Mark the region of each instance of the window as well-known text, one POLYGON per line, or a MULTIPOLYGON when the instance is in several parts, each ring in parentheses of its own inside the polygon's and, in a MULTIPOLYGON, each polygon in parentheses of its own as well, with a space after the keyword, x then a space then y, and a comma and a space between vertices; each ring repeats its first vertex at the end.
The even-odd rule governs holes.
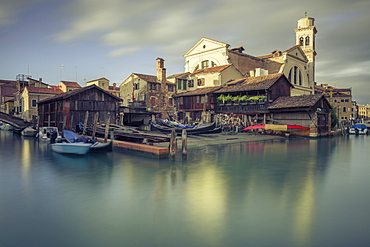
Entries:
POLYGON ((181 79, 177 79, 177 89, 180 90, 182 89, 182 80, 181 79))
POLYGON ((134 85, 134 90, 139 90, 140 89, 140 85, 139 82, 135 82, 134 85))
POLYGON ((204 78, 199 78, 201 79, 197 79, 197 85, 200 86, 204 86, 204 78))
POLYGON ((168 102, 169 106, 173 106, 173 98, 169 98, 169 104, 168 102))
POLYGON ((36 100, 32 100, 31 106, 34 107, 36 107, 37 104, 35 103, 37 103, 36 100))
POLYGON ((174 86, 172 85, 168 85, 168 91, 173 92, 174 92, 174 86))
POLYGON ((183 86, 183 90, 187 90, 187 81, 185 78, 183 81, 182 79, 183 86))
POLYGON ((303 39, 304 41, 303 37, 300 37, 299 41, 299 45, 302 46, 303 46, 303 39))
POLYGON ((155 97, 151 97, 150 99, 150 103, 152 106, 156 106, 156 98, 155 97))
POLYGON ((290 69, 288 78, 291 83, 293 84, 297 84, 302 85, 302 74, 300 70, 297 66, 295 66, 290 69))
POLYGON ((201 66, 202 64, 202 68, 208 68, 209 66, 209 60, 204 60, 206 61, 202 61, 201 66))
POLYGON ((346 107, 343 107, 343 112, 346 112, 346 107))
POLYGON ((149 90, 153 91, 157 90, 156 84, 154 83, 149 83, 149 90))
POLYGON ((310 39, 308 35, 305 39, 305 45, 308 46, 310 42, 310 39))
POLYGON ((188 80, 188 87, 194 87, 194 80, 188 80))

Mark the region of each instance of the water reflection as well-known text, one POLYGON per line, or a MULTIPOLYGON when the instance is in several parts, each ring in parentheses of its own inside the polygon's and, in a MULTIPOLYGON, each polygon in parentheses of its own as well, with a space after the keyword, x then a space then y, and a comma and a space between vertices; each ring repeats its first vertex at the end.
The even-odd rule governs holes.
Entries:
MULTIPOLYGON (((370 184, 365 171, 370 171, 363 162, 367 157, 359 155, 368 146, 368 139, 343 138, 323 139, 304 139, 263 142, 255 142, 190 149, 187 160, 182 160, 180 154, 174 161, 145 158, 117 151, 102 155, 91 154, 81 157, 71 157, 52 152, 49 145, 32 140, 14 139, 0 135, 0 193, 5 200, 0 208, 0 223, 12 221, 14 225, 3 229, 8 243, 12 240, 22 246, 32 243, 36 246, 49 246, 56 242, 63 246, 203 246, 341 246, 331 244, 334 236, 353 239, 347 232, 352 227, 366 225, 353 219, 370 220, 366 213, 370 205, 367 189, 370 184), (24 241, 10 237, 13 232, 28 232, 24 241), (337 227, 338 218, 341 223, 351 220, 352 226, 341 225, 340 232, 337 227), (4 163, 4 152, 10 153, 12 149, 16 155, 8 157, 8 162, 4 163), (16 206, 17 215, 5 214, 16 206), (343 215, 347 210, 352 213, 350 218, 343 215), (14 146, 5 145, 13 141, 14 146), (36 220, 41 223, 34 227, 36 220)), ((367 235, 356 232, 358 238, 367 239, 367 235)))

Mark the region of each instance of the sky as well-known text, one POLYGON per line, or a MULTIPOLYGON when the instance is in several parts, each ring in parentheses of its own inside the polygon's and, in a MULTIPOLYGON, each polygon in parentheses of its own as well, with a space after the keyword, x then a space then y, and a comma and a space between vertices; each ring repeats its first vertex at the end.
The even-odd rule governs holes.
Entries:
POLYGON ((78 82, 81 86, 85 86, 86 82, 103 77, 119 85, 132 73, 156 75, 156 57, 164 58, 167 76, 184 72, 185 61, 184 54, 204 36, 228 44, 232 47, 244 46, 246 53, 255 56, 270 54, 274 50, 285 50, 295 45, 295 29, 300 18, 307 16, 315 18, 316 33, 316 82, 342 88, 352 88, 353 99, 359 104, 370 104, 370 0, 314 0, 308 1, 292 0, 161 0, 28 0, 0 0, 0 80, 15 80, 18 74, 29 75, 36 79, 41 78, 46 84, 57 85, 61 80, 78 82))

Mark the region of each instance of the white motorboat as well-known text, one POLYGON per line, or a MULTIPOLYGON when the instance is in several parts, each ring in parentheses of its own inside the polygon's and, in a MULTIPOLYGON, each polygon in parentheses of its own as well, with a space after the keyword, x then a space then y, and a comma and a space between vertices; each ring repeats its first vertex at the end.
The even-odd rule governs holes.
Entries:
POLYGON ((35 128, 31 127, 27 127, 21 131, 21 135, 24 136, 30 137, 34 137, 36 136, 38 132, 35 128))
POLYGON ((5 124, 0 125, 0 130, 11 131, 13 130, 13 126, 9 125, 11 124, 3 123, 5 124))
POLYGON ((58 128, 56 127, 40 127, 39 130, 38 134, 39 140, 44 141, 49 141, 51 140, 51 136, 53 133, 57 133, 57 135, 56 139, 58 139, 62 137, 59 135, 58 128))

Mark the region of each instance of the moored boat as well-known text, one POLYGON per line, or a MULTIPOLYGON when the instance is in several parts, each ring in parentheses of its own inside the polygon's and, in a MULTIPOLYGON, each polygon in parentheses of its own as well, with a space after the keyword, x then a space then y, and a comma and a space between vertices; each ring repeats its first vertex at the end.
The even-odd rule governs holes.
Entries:
POLYGON ((21 135, 28 137, 34 137, 36 136, 38 132, 35 128, 31 127, 27 127, 21 131, 21 135))
POLYGON ((0 130, 11 131, 13 130, 13 126, 9 124, 5 123, 1 125, 0 126, 0 130))
POLYGON ((64 130, 63 133, 65 140, 71 143, 87 143, 91 145, 90 147, 90 151, 95 152, 112 152, 113 148, 113 143, 112 141, 107 143, 99 142, 90 138, 85 136, 81 136, 74 132, 69 130, 64 130))
POLYGON ((364 124, 354 124, 354 126, 353 124, 349 130, 349 134, 362 135, 368 134, 369 132, 369 131, 366 125, 364 124))
POLYGON ((61 138, 60 134, 59 136, 58 128, 56 127, 40 127, 38 133, 39 140, 44 141, 50 141, 51 139, 52 134, 57 133, 57 139, 61 138))
POLYGON ((113 141, 111 141, 106 143, 100 142, 96 142, 91 145, 90 150, 92 152, 112 152, 113 148, 113 141))
POLYGON ((217 128, 215 122, 212 123, 195 125, 191 128, 175 127, 176 126, 171 127, 167 125, 163 125, 157 124, 152 123, 152 125, 153 129, 162 132, 167 133, 171 133, 174 129, 176 133, 181 134, 184 129, 186 130, 189 135, 199 134, 216 133, 221 132, 221 128, 217 128))
POLYGON ((51 144, 52 150, 55 152, 63 154, 86 155, 90 150, 90 146, 91 148, 92 143, 79 143, 81 142, 75 143, 62 142, 60 143, 55 143, 51 144))

